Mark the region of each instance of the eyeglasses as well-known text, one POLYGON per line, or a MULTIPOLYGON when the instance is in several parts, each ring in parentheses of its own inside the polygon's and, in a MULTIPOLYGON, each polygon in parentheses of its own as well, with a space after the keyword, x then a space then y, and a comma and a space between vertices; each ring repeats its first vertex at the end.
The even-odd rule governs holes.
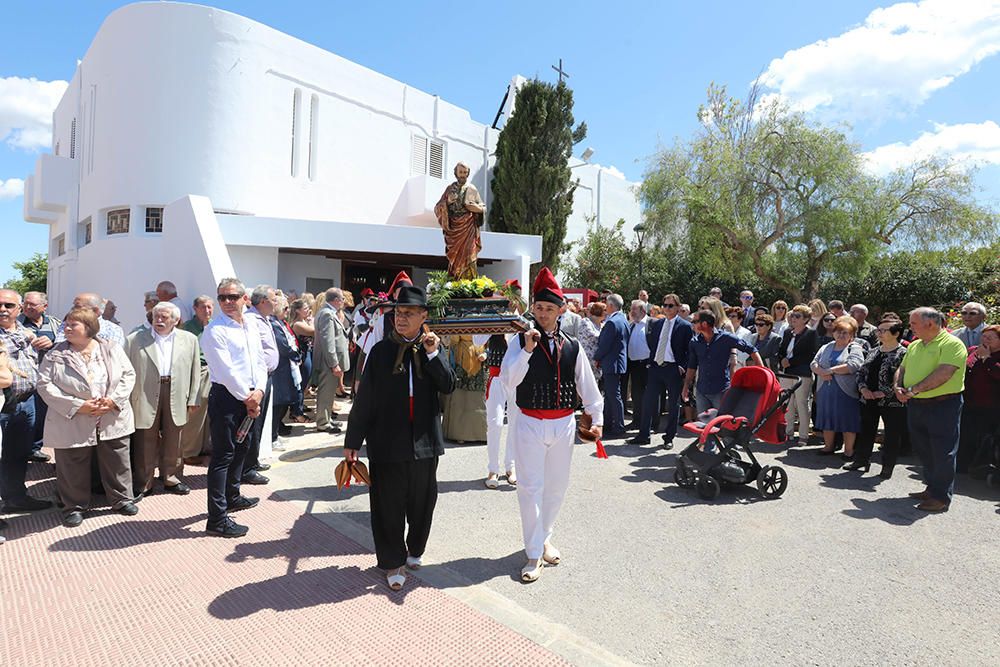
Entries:
POLYGON ((822 320, 824 322, 831 322, 835 321, 835 318, 831 317, 823 317, 822 320))
POLYGON ((740 296, 739 298, 742 300, 751 300, 754 298, 751 296, 740 296))
POLYGON ((891 332, 891 329, 889 328, 882 328, 880 327, 876 330, 880 333, 887 333, 891 332))
POLYGON ((802 317, 802 313, 795 313, 793 312, 788 315, 789 318, 798 319, 802 317))
POLYGON ((670 303, 664 303, 663 306, 665 308, 670 308, 670 309, 679 307, 678 304, 670 303))
POLYGON ((967 316, 977 315, 981 314, 977 311, 962 311, 961 314, 963 316, 967 316))
POLYGON ((780 310, 787 311, 787 307, 785 306, 775 306, 774 310, 780 310))
POLYGON ((217 298, 219 302, 234 302, 244 299, 243 295, 237 294, 218 294, 217 298))
POLYGON ((5 303, 0 303, 0 308, 5 308, 9 310, 13 310, 19 306, 19 304, 10 302, 3 302, 5 303))
POLYGON ((762 326, 771 326, 771 324, 765 321, 757 321, 756 320, 755 325, 759 327, 762 326))

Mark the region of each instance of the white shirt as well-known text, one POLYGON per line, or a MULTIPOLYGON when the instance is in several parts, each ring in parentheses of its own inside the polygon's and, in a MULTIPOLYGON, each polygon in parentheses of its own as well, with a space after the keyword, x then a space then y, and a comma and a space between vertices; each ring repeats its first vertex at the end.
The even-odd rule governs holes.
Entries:
MULTIPOLYGON (((593 419, 593 426, 603 426, 603 408, 604 402, 587 356, 581 348, 577 355, 575 367, 575 378, 577 391, 583 401, 584 409, 593 419)), ((515 336, 508 341, 508 348, 502 363, 500 379, 509 396, 516 396, 516 389, 523 380, 528 370, 531 354, 521 347, 519 337, 515 336)))
POLYGON ((649 321, 649 317, 645 315, 642 319, 634 324, 631 331, 628 344, 628 359, 633 361, 646 360, 650 357, 650 350, 646 338, 646 328, 649 321))
POLYGON ((176 335, 176 329, 172 329, 170 333, 166 336, 160 335, 154 328, 152 331, 154 342, 157 352, 157 365, 161 378, 171 376, 173 346, 176 335))
POLYGON ((207 325, 200 339, 201 348, 208 366, 210 381, 224 386, 236 398, 242 401, 248 398, 252 390, 265 390, 268 372, 264 357, 257 321, 253 318, 244 316, 242 325, 220 311, 207 325))
POLYGON ((181 300, 179 296, 176 296, 169 301, 178 307, 181 314, 181 318, 179 324, 186 322, 191 319, 194 315, 193 309, 191 305, 181 300))
POLYGON ((674 363, 676 362, 670 343, 670 340, 676 317, 665 320, 662 327, 658 341, 654 362, 659 365, 667 362, 674 363))

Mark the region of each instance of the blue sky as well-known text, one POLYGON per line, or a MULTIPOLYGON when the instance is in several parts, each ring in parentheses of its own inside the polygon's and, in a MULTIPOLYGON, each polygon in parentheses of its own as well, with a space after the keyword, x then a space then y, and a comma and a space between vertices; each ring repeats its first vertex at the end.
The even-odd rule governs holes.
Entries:
MULTIPOLYGON (((468 109, 477 121, 491 123, 512 74, 555 80, 550 66, 562 58, 575 94, 577 119, 587 121, 594 162, 616 167, 632 180, 640 180, 646 159, 662 143, 696 130, 696 110, 710 82, 724 84, 741 96, 754 78, 763 73, 768 92, 827 122, 848 122, 877 172, 927 152, 947 152, 978 165, 983 202, 995 204, 1000 191, 1000 0, 929 0, 902 4, 842 0, 830 3, 769 0, 761 3, 725 2, 708 5, 685 2, 510 1, 479 6, 461 2, 219 1, 210 4, 245 15, 468 109)), ((9 263, 46 249, 47 229, 23 222, 19 182, 31 171, 39 151, 49 151, 46 133, 59 84, 42 83, 69 80, 104 18, 125 1, 4 2, 0 27, 0 223, 5 241, 0 256, 0 282, 14 275, 9 263)))

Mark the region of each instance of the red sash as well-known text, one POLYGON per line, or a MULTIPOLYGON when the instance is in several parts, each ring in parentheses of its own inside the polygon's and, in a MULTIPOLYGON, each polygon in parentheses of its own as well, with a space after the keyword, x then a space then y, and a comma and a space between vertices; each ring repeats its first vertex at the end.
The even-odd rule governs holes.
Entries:
POLYGON ((575 411, 571 408, 555 409, 523 409, 522 407, 521 412, 527 416, 543 420, 559 419, 564 417, 573 415, 575 411))
POLYGON ((488 376, 486 384, 485 397, 488 401, 489 398, 491 384, 494 378, 499 377, 502 368, 495 366, 488 366, 488 376))

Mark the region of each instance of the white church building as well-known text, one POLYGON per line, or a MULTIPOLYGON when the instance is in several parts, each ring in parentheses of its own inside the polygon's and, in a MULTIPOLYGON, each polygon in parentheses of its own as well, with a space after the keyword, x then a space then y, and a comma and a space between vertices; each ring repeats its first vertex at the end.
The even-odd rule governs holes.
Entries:
MULTIPOLYGON (((247 18, 205 6, 159 2, 128 5, 112 13, 99 29, 54 114, 52 154, 42 154, 25 184, 24 218, 50 227, 48 290, 52 313, 63 314, 77 291, 95 291, 117 302, 120 320, 129 328, 143 317, 143 294, 165 278, 174 281, 184 299, 213 292, 220 278, 236 274, 248 285, 267 283, 292 292, 318 292, 334 284, 358 293, 362 287, 385 288, 397 270, 406 269, 420 285, 427 271, 446 267, 443 237, 432 210, 460 160, 471 166, 471 179, 491 207, 490 180, 498 131, 471 119, 466 110, 247 18)), ((639 222, 640 210, 633 187, 619 172, 573 159, 573 176, 579 180, 567 241, 583 236, 586 220, 639 222)), ((526 285, 530 264, 541 258, 541 237, 490 232, 486 220, 479 272, 497 279, 516 278, 526 285)), ((517 95, 509 95, 504 111, 508 117, 517 95)))

